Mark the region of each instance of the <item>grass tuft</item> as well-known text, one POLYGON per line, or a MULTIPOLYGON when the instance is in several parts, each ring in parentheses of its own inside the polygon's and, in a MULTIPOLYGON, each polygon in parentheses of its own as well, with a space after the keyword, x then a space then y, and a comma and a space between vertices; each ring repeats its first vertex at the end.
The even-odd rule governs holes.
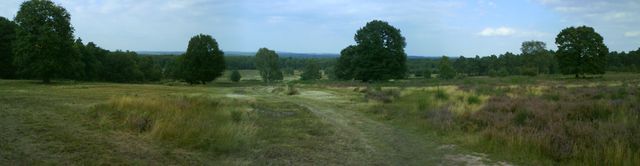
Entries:
POLYGON ((250 123, 242 123, 243 114, 249 114, 236 105, 240 103, 233 103, 203 98, 179 97, 157 98, 147 98, 139 97, 125 96, 112 98, 108 103, 95 106, 92 110, 92 113, 99 126, 105 129, 122 130, 139 133, 150 138, 172 144, 181 147, 215 151, 222 152, 231 151, 239 148, 251 140, 256 128, 250 123))

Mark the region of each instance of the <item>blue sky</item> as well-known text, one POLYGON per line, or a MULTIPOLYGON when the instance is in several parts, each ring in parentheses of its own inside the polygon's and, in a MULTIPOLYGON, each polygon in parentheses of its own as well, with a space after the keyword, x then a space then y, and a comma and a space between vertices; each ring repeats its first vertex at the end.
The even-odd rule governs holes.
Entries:
MULTIPOLYGON (((430 56, 467 56, 499 54, 508 51, 518 53, 521 43, 528 40, 539 40, 547 43, 548 48, 556 49, 554 42, 556 34, 565 27, 582 25, 593 26, 605 39, 605 43, 611 50, 622 51, 637 50, 640 45, 640 0, 612 0, 608 1, 586 0, 469 0, 465 1, 391 0, 190 0, 53 0, 66 8, 72 14, 72 23, 76 30, 76 36, 86 41, 93 41, 103 48, 140 51, 185 51, 189 38, 199 33, 210 34, 219 42, 221 49, 228 51, 255 51, 263 46, 279 51, 307 53, 339 53, 342 48, 354 43, 353 36, 357 30, 369 21, 377 19, 386 21, 401 30, 407 41, 406 52, 411 55, 430 56)), ((12 19, 19 8, 21 1, 3 0, 0 4, 0 16, 12 19)))

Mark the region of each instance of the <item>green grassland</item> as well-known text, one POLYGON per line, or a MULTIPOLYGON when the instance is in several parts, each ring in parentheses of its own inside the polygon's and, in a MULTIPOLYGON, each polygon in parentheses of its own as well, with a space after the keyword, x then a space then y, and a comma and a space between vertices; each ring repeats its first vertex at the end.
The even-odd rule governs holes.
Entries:
POLYGON ((315 82, 293 81, 296 76, 286 76, 287 83, 264 84, 260 82, 256 71, 241 71, 244 79, 239 83, 232 83, 224 77, 208 85, 189 86, 176 82, 160 82, 156 84, 129 84, 89 83, 58 81, 51 86, 28 80, 0 80, 0 163, 11 165, 42 165, 61 164, 84 165, 419 165, 504 165, 508 164, 523 165, 640 165, 640 104, 640 74, 613 73, 589 79, 573 79, 561 76, 515 77, 492 78, 488 77, 470 77, 446 81, 433 79, 414 79, 368 84, 364 83, 322 80, 315 82))

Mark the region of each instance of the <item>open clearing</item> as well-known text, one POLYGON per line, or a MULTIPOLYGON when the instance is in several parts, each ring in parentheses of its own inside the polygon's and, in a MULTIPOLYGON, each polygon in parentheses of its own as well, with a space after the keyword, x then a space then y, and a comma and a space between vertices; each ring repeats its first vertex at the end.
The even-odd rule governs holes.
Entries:
MULTIPOLYGON (((348 88, 325 90, 314 88, 299 88, 301 94, 292 96, 283 95, 270 92, 275 88, 270 86, 236 87, 195 86, 191 87, 174 87, 158 85, 108 84, 94 83, 81 84, 61 83, 53 86, 40 84, 30 81, 10 81, 2 80, 0 84, 0 130, 0 163, 11 164, 51 164, 55 163, 112 164, 154 164, 217 163, 237 165, 270 164, 327 164, 406 165, 422 165, 427 164, 458 165, 488 163, 494 163, 483 155, 462 150, 454 146, 439 143, 435 140, 374 120, 359 111, 372 103, 357 101, 360 97, 358 93, 350 92, 348 88), (145 98, 153 96, 206 96, 210 100, 238 100, 252 104, 241 106, 256 112, 264 111, 270 108, 289 110, 289 114, 285 113, 280 116, 291 116, 300 112, 307 112, 320 122, 321 126, 267 126, 257 126, 257 130, 269 130, 273 127, 284 127, 291 131, 324 130, 320 134, 300 136, 279 136, 277 141, 253 143, 244 150, 234 151, 224 154, 165 144, 141 133, 115 130, 105 130, 100 128, 90 114, 92 108, 119 96, 128 96, 134 98, 145 98), (249 105, 258 105, 266 103, 267 107, 249 105)), ((254 140, 273 139, 259 134, 254 140)), ((265 113, 257 116, 270 116, 265 113)), ((275 121, 280 119, 267 119, 275 121)))
POLYGON ((536 78, 520 77, 492 78, 480 77, 449 81, 409 82, 366 84, 354 82, 325 82, 313 83, 297 82, 293 92, 284 84, 263 84, 252 82, 232 84, 222 80, 205 86, 169 86, 163 85, 60 82, 53 85, 45 85, 32 81, 0 80, 0 163, 15 165, 79 164, 84 165, 356 165, 540 165, 594 163, 621 165, 639 162, 640 155, 635 148, 638 122, 637 108, 639 82, 636 75, 614 74, 593 80, 577 80, 554 77, 536 78), (589 148, 579 151, 567 149, 567 141, 573 141, 571 148, 589 148), (600 160, 597 156, 603 155, 615 160, 600 160), (565 126, 559 130, 547 126, 565 126), (551 138, 552 143, 546 144, 547 138, 551 138))

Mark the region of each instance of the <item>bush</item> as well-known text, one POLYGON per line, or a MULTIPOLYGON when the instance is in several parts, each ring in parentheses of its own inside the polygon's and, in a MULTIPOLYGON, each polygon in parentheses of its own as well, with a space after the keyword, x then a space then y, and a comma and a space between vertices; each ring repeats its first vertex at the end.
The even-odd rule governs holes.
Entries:
POLYGON ((285 94, 288 95, 295 95, 299 94, 299 90, 298 92, 297 88, 295 88, 294 84, 287 84, 287 90, 285 94))
POLYGON ((530 68, 523 68, 522 70, 522 74, 528 76, 537 76, 538 74, 538 70, 537 72, 536 68, 532 68, 528 67, 530 68))
POLYGON ((498 75, 498 71, 494 70, 495 69, 490 69, 488 72, 488 76, 493 77, 497 77, 498 75))
POLYGON ((501 69, 497 71, 497 76, 501 77, 505 77, 509 75, 509 72, 506 70, 508 69, 502 68, 501 69))
POLYGON ((422 76, 423 74, 423 78, 428 79, 432 78, 432 73, 430 69, 426 69, 424 70, 422 76))
POLYGON ((481 101, 479 97, 474 95, 470 96, 467 98, 467 103, 470 104, 479 104, 481 101))
POLYGON ((444 90, 439 89, 437 90, 436 91, 435 98, 441 100, 447 100, 449 99, 449 95, 445 92, 444 91, 444 90))
POLYGON ((230 80, 233 82, 239 82, 241 79, 241 75, 238 70, 233 70, 230 76, 230 80))

